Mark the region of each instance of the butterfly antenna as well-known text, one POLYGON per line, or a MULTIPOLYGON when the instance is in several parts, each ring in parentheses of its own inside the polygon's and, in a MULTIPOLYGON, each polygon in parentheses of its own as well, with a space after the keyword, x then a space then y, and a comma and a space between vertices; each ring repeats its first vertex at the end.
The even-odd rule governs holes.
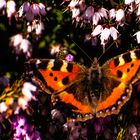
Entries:
POLYGON ((93 63, 93 61, 84 50, 80 47, 79 46, 73 39, 71 39, 74 44, 86 55, 89 60, 93 63))
MULTIPOLYGON (((116 41, 112 42, 108 48, 106 48, 105 52, 103 52, 97 60, 98 63, 99 61, 102 57, 112 46, 115 42, 116 41)), ((118 38, 122 35, 118 35, 118 37, 116 38, 118 38)))

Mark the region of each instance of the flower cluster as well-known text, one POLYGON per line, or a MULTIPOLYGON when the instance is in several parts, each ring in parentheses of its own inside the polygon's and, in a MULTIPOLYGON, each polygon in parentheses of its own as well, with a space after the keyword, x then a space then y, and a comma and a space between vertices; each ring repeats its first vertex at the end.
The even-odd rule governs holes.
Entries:
POLYGON ((32 54, 32 47, 30 41, 28 39, 24 38, 23 37, 21 34, 17 34, 13 36, 10 38, 9 46, 12 48, 14 54, 15 53, 18 57, 20 54, 23 54, 27 57, 25 58, 30 58, 32 54))
POLYGON ((0 98, 0 114, 5 114, 3 113, 7 114, 4 116, 9 117, 12 113, 16 114, 19 114, 21 108, 23 110, 28 110, 29 104, 29 103, 31 100, 35 100, 36 102, 35 92, 37 91, 37 87, 31 83, 29 82, 25 82, 21 80, 16 82, 15 82, 13 86, 10 88, 11 87, 7 87, 7 88, 3 93, 0 98), (20 88, 20 90, 16 90, 19 88, 20 88))
MULTIPOLYGON (((134 14, 138 17, 136 18, 139 19, 140 13, 140 1, 138 0, 125 0, 123 6, 118 4, 117 8, 112 4, 113 9, 107 9, 103 7, 101 7, 97 5, 92 4, 92 6, 90 5, 91 6, 86 5, 84 0, 71 0, 68 6, 67 5, 67 10, 71 11, 72 13, 72 20, 78 23, 90 24, 91 28, 91 35, 90 39, 92 39, 92 44, 97 45, 97 40, 101 40, 100 41, 101 46, 105 47, 105 46, 108 42, 110 40, 110 36, 112 37, 115 42, 118 38, 119 32, 117 29, 119 26, 122 27, 125 25, 126 19, 128 14, 136 13, 134 14)), ((139 33, 138 31, 135 35, 137 36, 137 41, 139 44, 139 39, 138 35, 139 33)))
POLYGON ((27 140, 41 140, 40 134, 36 129, 34 125, 28 123, 25 116, 21 115, 17 116, 15 116, 13 120, 12 118, 11 132, 12 130, 13 134, 12 140, 18 140, 22 139, 27 140))
POLYGON ((0 3, 0 10, 3 16, 4 14, 5 16, 5 12, 6 13, 9 20, 9 24, 11 24, 11 20, 12 18, 16 13, 16 4, 14 0, 8 0, 6 3, 6 0, 1 0, 0 3))
POLYGON ((27 21, 27 32, 30 33, 34 31, 35 31, 35 34, 38 35, 42 34, 42 32, 44 29, 44 23, 42 21, 42 15, 43 17, 46 16, 47 12, 46 13, 45 5, 41 3, 34 3, 30 4, 29 2, 24 2, 17 13, 17 18, 20 19, 26 19, 27 21))
POLYGON ((46 14, 45 5, 41 3, 37 3, 39 4, 35 3, 31 4, 28 2, 24 2, 20 8, 18 12, 19 18, 22 18, 20 17, 24 18, 25 17, 27 21, 31 22, 35 19, 37 18, 41 18, 41 16, 45 16, 46 14))
MULTIPOLYGON (((0 12, 2 15, 3 16, 7 15, 8 20, 9 18, 9 23, 12 27, 12 23, 15 22, 19 23, 21 21, 26 23, 22 25, 23 27, 23 33, 26 38, 22 38, 24 37, 20 34, 15 35, 10 38, 9 47, 10 45, 13 49, 13 52, 18 56, 22 54, 24 54, 27 59, 31 57, 32 53, 32 48, 31 44, 29 40, 30 36, 31 33, 35 33, 36 37, 37 36, 41 35, 44 29, 45 29, 42 16, 43 17, 45 17, 47 13, 46 10, 46 8, 44 4, 40 2, 41 3, 34 3, 24 2, 17 12, 18 6, 14 0, 7 0, 9 1, 4 0, 0 0, 0 12), (15 20, 12 20, 13 19, 15 20)), ((37 38, 36 39, 37 41, 37 38)))

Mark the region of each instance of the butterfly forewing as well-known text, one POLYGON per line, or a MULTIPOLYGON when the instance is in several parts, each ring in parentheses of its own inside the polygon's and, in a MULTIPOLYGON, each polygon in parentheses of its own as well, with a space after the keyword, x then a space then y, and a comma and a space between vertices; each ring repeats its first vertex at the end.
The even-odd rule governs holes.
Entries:
POLYGON ((33 71, 33 72, 44 85, 45 83, 45 85, 51 95, 52 94, 57 93, 62 91, 72 84, 79 80, 80 79, 79 74, 83 72, 82 71, 86 70, 85 69, 85 68, 77 64, 69 62, 63 60, 55 59, 32 59, 26 63, 26 68, 28 65, 28 67, 30 66, 33 71))

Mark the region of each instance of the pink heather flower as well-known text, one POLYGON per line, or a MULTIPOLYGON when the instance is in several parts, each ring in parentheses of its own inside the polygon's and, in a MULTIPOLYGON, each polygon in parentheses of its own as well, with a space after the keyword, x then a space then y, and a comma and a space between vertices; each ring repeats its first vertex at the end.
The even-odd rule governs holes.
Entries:
POLYGON ((129 8, 128 10, 131 14, 134 10, 134 6, 135 7, 133 3, 132 2, 129 6, 129 8))
POLYGON ((37 88, 37 87, 32 84, 29 82, 25 82, 22 89, 22 92, 25 97, 25 99, 26 97, 29 102, 32 98, 33 99, 35 100, 35 96, 33 96, 32 92, 35 92, 37 88))
POLYGON ((23 39, 19 47, 19 51, 20 50, 25 54, 26 54, 27 57, 31 57, 32 48, 31 47, 31 42, 30 44, 29 40, 25 39, 23 39))
POLYGON ((5 102, 1 102, 0 105, 0 113, 1 113, 5 112, 8 108, 8 107, 5 102))
POLYGON ((19 13, 19 17, 23 16, 24 13, 28 12, 28 11, 30 7, 30 3, 28 2, 24 2, 22 6, 20 8, 18 12, 19 13))
POLYGON ((73 61, 74 60, 74 56, 70 54, 68 54, 65 59, 68 61, 73 61))
POLYGON ((94 13, 94 9, 93 6, 89 6, 85 11, 84 16, 85 19, 91 20, 94 13))
POLYGON ((34 19, 34 15, 31 8, 30 7, 27 13, 26 11, 26 20, 29 20, 27 21, 32 22, 34 19))
POLYGON ((30 8, 31 8, 31 10, 35 17, 36 16, 40 14, 40 12, 39 5, 34 3, 33 3, 30 8))
POLYGON ((44 23, 43 22, 39 22, 37 25, 36 23, 35 30, 36 35, 38 35, 42 34, 42 32, 45 28, 44 27, 44 23))
POLYGON ((16 4, 13 0, 9 0, 8 2, 7 0, 7 6, 6 4, 7 8, 7 14, 8 18, 12 16, 12 14, 16 12, 16 4))
POLYGON ((72 18, 77 18, 78 17, 80 13, 80 9, 76 8, 73 8, 72 11, 72 18))
POLYGON ((140 43, 140 31, 136 32, 133 36, 136 36, 137 42, 139 45, 140 43))
POLYGON ((28 105, 28 101, 26 97, 19 97, 18 100, 18 106, 24 110, 27 109, 28 105))
POLYGON ((40 133, 38 132, 33 124, 29 124, 27 121, 26 117, 25 116, 17 115, 18 116, 14 116, 14 117, 11 121, 11 125, 12 125, 11 129, 13 133, 13 135, 12 140, 41 140, 40 133))
POLYGON ((119 32, 115 29, 117 28, 111 27, 110 28, 110 34, 113 39, 113 40, 117 40, 118 34, 119 32))
POLYGON ((110 11, 109 9, 109 17, 113 19, 116 17, 116 10, 115 9, 111 9, 110 11))
POLYGON ((68 6, 69 11, 70 10, 74 8, 75 8, 75 7, 79 2, 79 0, 71 0, 71 1, 68 6))
POLYGON ((92 21, 93 26, 96 26, 101 18, 100 14, 97 12, 95 12, 93 16, 92 21))
POLYGON ((45 5, 41 3, 37 4, 36 3, 30 4, 29 2, 25 2, 21 7, 18 12, 19 13, 19 17, 21 17, 25 15, 26 19, 30 22, 32 22, 36 17, 45 16, 46 14, 45 5))
POLYGON ((102 38, 104 40, 108 40, 110 35, 110 29, 108 28, 104 28, 102 32, 101 33, 101 37, 100 35, 102 41, 102 38))
POLYGON ((110 34, 110 29, 106 28, 104 28, 100 35, 101 45, 105 46, 105 45, 108 41, 110 34))
POLYGON ((45 16, 47 14, 45 9, 45 5, 41 3, 37 4, 39 5, 40 13, 41 15, 45 16))
POLYGON ((103 27, 101 25, 97 25, 91 34, 93 37, 98 35, 103 31, 103 27))
POLYGON ((35 19, 35 21, 34 19, 30 25, 29 21, 27 24, 27 30, 29 33, 33 31, 34 30, 35 30, 35 34, 38 35, 42 34, 43 30, 45 29, 44 26, 43 22, 40 21, 35 19))
POLYGON ((126 130, 127 136, 126 134, 126 139, 128 139, 137 140, 137 136, 138 134, 137 129, 135 125, 132 124, 128 126, 126 130))
POLYGON ((12 36, 10 39, 10 46, 15 46, 15 47, 19 45, 23 39, 23 36, 20 34, 19 34, 12 36))
POLYGON ((9 17, 9 24, 11 24, 11 19, 13 15, 16 11, 16 3, 12 0, 8 0, 10 1, 7 1, 6 5, 7 9, 6 7, 7 15, 8 19, 9 17))
POLYGON ((138 8, 136 14, 138 16, 140 16, 140 4, 139 2, 138 8))
POLYGON ((134 2, 134 0, 125 0, 125 4, 128 5, 134 2))
POLYGON ((20 55, 22 51, 23 54, 24 53, 27 58, 31 57, 32 50, 31 43, 30 44, 29 40, 22 38, 24 37, 20 34, 18 34, 10 38, 10 40, 9 44, 12 48, 13 46, 13 51, 16 55, 20 55))
POLYGON ((120 26, 123 26, 125 18, 125 14, 123 9, 120 9, 116 11, 116 20, 120 26))
POLYGON ((106 18, 107 19, 108 18, 107 14, 108 10, 104 8, 100 8, 98 11, 98 12, 102 18, 106 18))
POLYGON ((0 0, 0 10, 3 10, 1 9, 6 8, 6 0, 0 0))

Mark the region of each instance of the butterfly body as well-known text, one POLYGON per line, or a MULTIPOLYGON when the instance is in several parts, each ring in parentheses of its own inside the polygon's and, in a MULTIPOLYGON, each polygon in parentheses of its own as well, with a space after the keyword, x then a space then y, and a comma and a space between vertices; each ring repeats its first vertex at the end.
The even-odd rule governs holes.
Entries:
POLYGON ((56 59, 33 59, 27 62, 26 66, 28 70, 33 75, 33 79, 38 82, 43 91, 47 93, 52 95, 53 98, 58 98, 66 104, 73 106, 72 111, 75 113, 80 114, 80 117, 87 119, 93 117, 94 114, 97 117, 105 117, 105 116, 118 113, 123 105, 129 100, 132 92, 132 84, 133 84, 140 79, 140 50, 134 50, 120 55, 107 61, 106 63, 101 66, 97 65, 96 67, 92 67, 88 68, 82 65, 72 62, 68 62, 64 60, 56 59))

